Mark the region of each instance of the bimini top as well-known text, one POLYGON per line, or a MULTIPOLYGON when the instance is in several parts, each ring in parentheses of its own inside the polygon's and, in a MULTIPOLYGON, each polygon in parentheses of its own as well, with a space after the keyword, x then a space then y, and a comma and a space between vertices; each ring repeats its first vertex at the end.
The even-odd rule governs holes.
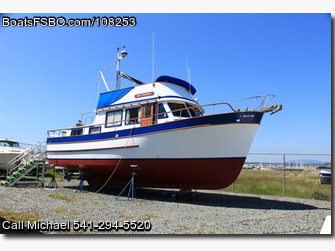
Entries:
POLYGON ((131 90, 135 87, 128 87, 130 88, 126 88, 111 92, 107 92, 103 93, 100 94, 98 103, 97 108, 97 109, 101 108, 106 107, 120 99, 124 96, 131 90))
POLYGON ((185 88, 186 89, 191 91, 191 92, 193 96, 196 92, 196 90, 194 86, 193 86, 189 83, 183 80, 176 78, 168 76, 160 76, 154 81, 157 82, 166 82, 176 84, 185 88))
MULTIPOLYGON (((133 89, 135 87, 127 87, 129 88, 118 89, 120 90, 111 91, 103 93, 100 93, 97 109, 109 106, 123 97, 133 89)), ((191 84, 183 80, 176 78, 168 76, 160 76, 154 81, 157 82, 162 82, 175 84, 180 86, 188 90, 193 94, 191 95, 195 94, 196 90, 191 84)), ((137 84, 141 85, 142 84, 139 80, 137 84)))

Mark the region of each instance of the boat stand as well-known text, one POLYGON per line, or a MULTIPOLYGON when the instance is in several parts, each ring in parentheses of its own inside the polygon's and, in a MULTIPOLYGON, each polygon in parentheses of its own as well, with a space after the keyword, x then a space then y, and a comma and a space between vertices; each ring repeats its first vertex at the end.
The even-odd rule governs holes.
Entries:
POLYGON ((56 189, 59 188, 55 179, 55 165, 54 168, 52 178, 49 183, 46 187, 47 188, 52 188, 56 189))
POLYGON ((74 191, 75 192, 85 193, 85 191, 83 185, 84 179, 84 175, 81 171, 80 174, 80 181, 77 187, 74 191))
POLYGON ((136 169, 138 169, 138 165, 131 165, 131 166, 133 169, 132 176, 130 180, 120 193, 117 197, 116 200, 118 200, 118 199, 129 185, 129 188, 127 200, 129 201, 130 195, 130 194, 132 195, 131 200, 132 201, 134 201, 135 187, 134 182, 134 178, 136 174, 136 169))

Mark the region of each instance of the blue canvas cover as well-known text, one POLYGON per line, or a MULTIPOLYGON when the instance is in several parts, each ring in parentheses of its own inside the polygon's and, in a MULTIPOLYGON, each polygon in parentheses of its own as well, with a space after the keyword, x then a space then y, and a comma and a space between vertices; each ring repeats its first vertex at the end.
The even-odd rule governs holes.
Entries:
POLYGON ((196 92, 196 90, 194 86, 193 86, 189 83, 185 81, 174 77, 168 76, 161 76, 156 79, 156 82, 164 82, 173 83, 183 87, 186 89, 191 91, 191 92, 193 96, 196 92))
POLYGON ((98 106, 97 104, 97 109, 101 108, 106 107, 115 102, 124 96, 131 90, 135 87, 128 87, 130 88, 126 88, 113 91, 109 92, 101 93, 99 97, 98 106))

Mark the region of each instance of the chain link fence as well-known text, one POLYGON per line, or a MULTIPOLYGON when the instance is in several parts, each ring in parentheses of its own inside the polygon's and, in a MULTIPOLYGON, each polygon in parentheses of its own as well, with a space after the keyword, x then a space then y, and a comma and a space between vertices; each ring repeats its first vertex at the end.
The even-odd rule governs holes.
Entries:
POLYGON ((278 153, 254 152, 250 152, 248 155, 240 175, 236 181, 231 186, 226 189, 226 191, 238 192, 254 194, 259 194, 281 196, 321 199, 330 200, 331 196, 331 185, 326 185, 320 184, 319 173, 322 168, 331 167, 331 153, 290 153, 286 152, 278 153))

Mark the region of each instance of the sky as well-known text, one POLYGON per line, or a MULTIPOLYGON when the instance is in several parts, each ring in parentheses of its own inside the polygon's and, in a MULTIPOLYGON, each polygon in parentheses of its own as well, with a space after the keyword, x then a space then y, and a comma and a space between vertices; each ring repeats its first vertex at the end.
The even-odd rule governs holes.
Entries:
MULTIPOLYGON (((168 75, 187 80, 187 66, 189 66, 191 82, 197 90, 196 96, 202 105, 210 103, 227 102, 233 103, 239 99, 272 93, 276 96, 270 103, 282 104, 283 110, 273 115, 265 114, 249 152, 331 153, 331 15, 326 13, 269 14, 265 13, 253 14, 195 14, 187 13, 177 14, 127 13, 63 14, 19 13, 17 14, 2 14, 11 18, 32 18, 37 16, 75 18, 134 16, 137 22, 135 27, 43 27, 0 27, 0 138, 10 138, 26 143, 33 143, 46 140, 48 130, 74 126, 84 112, 92 112, 96 106, 97 100, 100 70, 116 61, 116 48, 125 46, 128 53, 127 57, 121 61, 121 71, 143 82, 149 82, 161 75, 168 75)), ((110 87, 115 88, 115 66, 103 72, 110 87)), ((121 87, 129 86, 126 80, 122 80, 121 87)))

